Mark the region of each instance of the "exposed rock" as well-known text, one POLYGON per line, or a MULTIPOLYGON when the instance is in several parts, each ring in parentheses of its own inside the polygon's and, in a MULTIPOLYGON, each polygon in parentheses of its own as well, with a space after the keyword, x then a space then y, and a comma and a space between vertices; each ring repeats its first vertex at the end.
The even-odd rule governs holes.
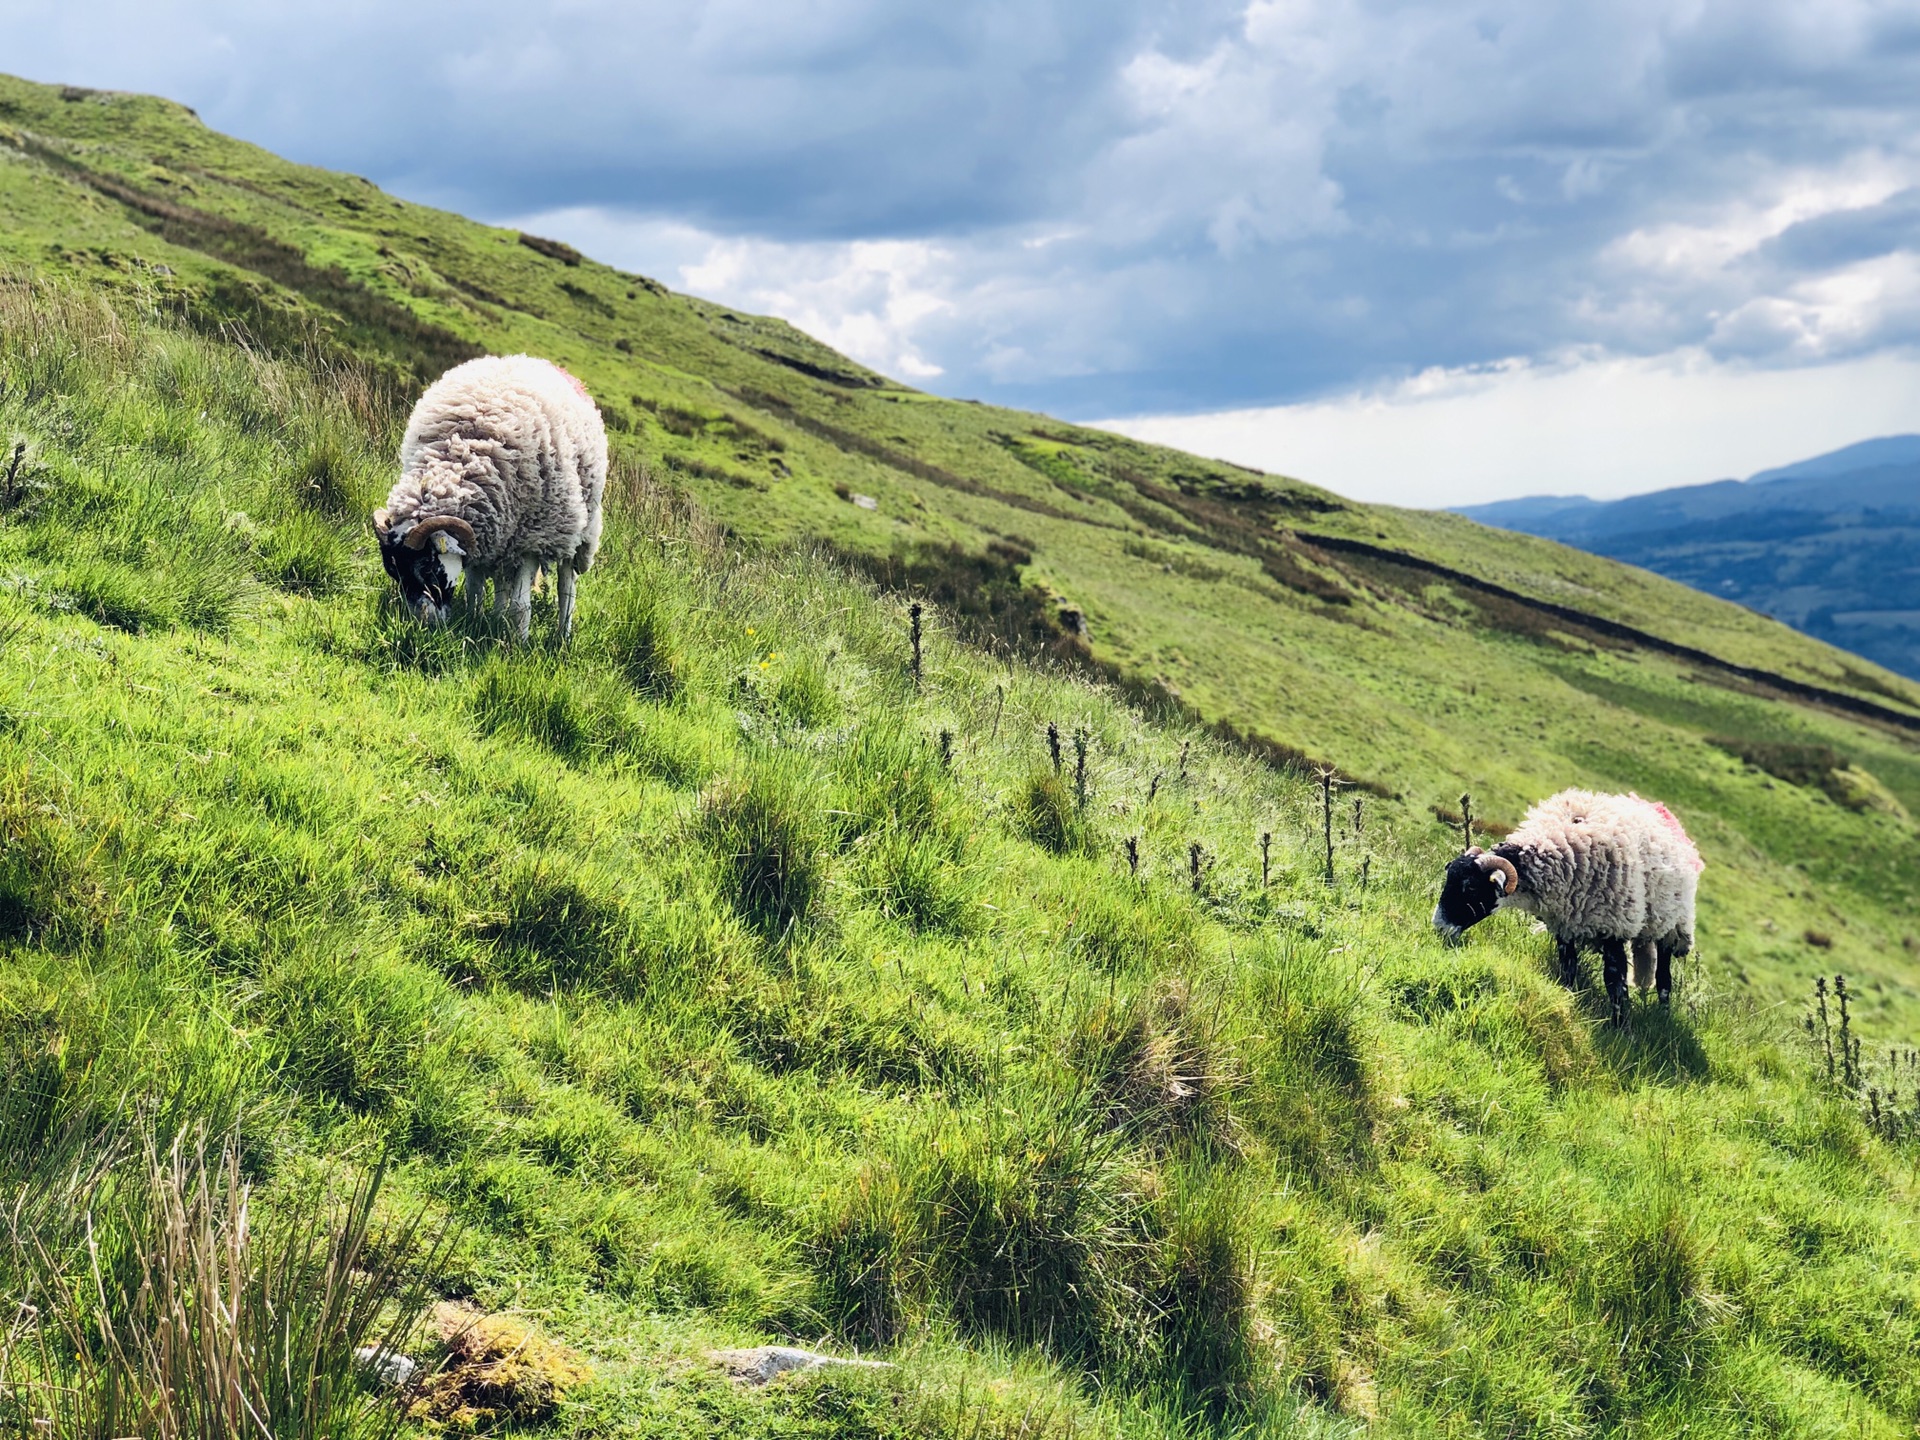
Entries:
POLYGON ((825 1367, 840 1367, 869 1369, 892 1368, 889 1363, 825 1355, 793 1347, 779 1346, 763 1346, 751 1348, 709 1351, 709 1358, 723 1366, 734 1380, 751 1385, 765 1385, 781 1374, 793 1371, 808 1371, 825 1367))
POLYGON ((354 1350, 354 1360, 370 1372, 376 1381, 383 1386, 396 1389, 403 1388, 409 1384, 418 1371, 418 1363, 406 1354, 387 1351, 383 1347, 361 1346, 354 1350))

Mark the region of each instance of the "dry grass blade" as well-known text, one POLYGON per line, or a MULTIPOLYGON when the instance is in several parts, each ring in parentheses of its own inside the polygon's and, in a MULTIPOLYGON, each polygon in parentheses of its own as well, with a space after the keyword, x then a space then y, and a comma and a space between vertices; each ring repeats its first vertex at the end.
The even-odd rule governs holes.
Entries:
POLYGON ((385 1225, 375 1218, 383 1166, 361 1176, 343 1202, 324 1200, 263 1218, 257 1211, 234 1136, 215 1142, 201 1132, 139 1150, 121 1144, 115 1164, 75 1168, 60 1206, 29 1196, 21 1185, 8 1234, 9 1293, 25 1296, 0 1336, 0 1420, 18 1418, 44 1435, 89 1440, 136 1434, 151 1440, 258 1440, 262 1437, 382 1437, 399 1431, 401 1409, 366 1384, 356 1350, 397 1355, 418 1329, 449 1242, 445 1231, 429 1232, 418 1215, 385 1225), (56 1218, 61 1211, 81 1217, 85 1243, 75 1246, 56 1218))

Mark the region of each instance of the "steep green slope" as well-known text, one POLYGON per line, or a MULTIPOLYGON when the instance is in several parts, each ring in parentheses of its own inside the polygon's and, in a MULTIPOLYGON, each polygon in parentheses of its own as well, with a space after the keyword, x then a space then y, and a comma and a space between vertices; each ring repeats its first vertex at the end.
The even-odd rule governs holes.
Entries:
MULTIPOLYGON (((391 606, 359 518, 384 488, 399 417, 355 371, 302 369, 52 292, 0 288, 0 432, 31 436, 0 523, 0 1210, 29 1200, 41 1139, 91 1115, 231 1121, 262 1214, 299 1210, 325 1178, 390 1154, 389 1205, 424 1203, 469 1227, 439 1290, 576 1347, 592 1374, 566 1391, 547 1433, 622 1436, 1048 1437, 1328 1434, 1901 1436, 1920 1419, 1915 1070, 1872 1065, 1877 1102, 1832 1083, 1792 1025, 1694 971, 1675 1011, 1643 1006, 1631 1037, 1600 1025, 1601 1001, 1548 980, 1542 939, 1500 921, 1445 950, 1425 922, 1450 839, 1416 802, 1368 797, 1325 827, 1317 791, 1185 726, 1152 723, 1080 677, 986 657, 929 614, 923 680, 911 674, 907 614, 812 554, 748 552, 622 462, 603 565, 583 581, 579 643, 562 656, 479 629, 419 631, 391 606), (867 1351, 894 1366, 737 1387, 706 1351, 776 1338, 867 1351)), ((48 1328, 93 1329, 89 1253, 128 1273, 122 1191, 75 1256, 74 1312, 14 1309, 0 1335, 0 1431, 37 1434, 81 1365, 48 1328)), ((1535 665, 1669 705, 1747 706, 1761 725, 1778 704, 1636 677, 1644 661, 1547 651, 1535 665)), ((1610 742, 1687 778, 1652 704, 1640 729, 1610 742)), ((0 1233, 0 1291, 31 1267, 15 1222, 0 1233)), ((1888 1033, 1854 1017, 1872 1061, 1888 1033)))
POLYGON ((1355 505, 1313 488, 1028 415, 931 397, 876 376, 784 325, 675 295, 554 245, 394 200, 362 180, 293 165, 212 132, 167 101, 0 81, 0 259, 33 273, 61 273, 212 327, 235 320, 268 346, 345 349, 376 363, 404 389, 470 349, 527 349, 559 358, 592 386, 630 459, 684 487, 735 533, 763 541, 824 540, 898 582, 921 586, 960 613, 972 632, 1091 660, 1192 708, 1428 807, 1446 809, 1469 789, 1482 816, 1511 823, 1534 797, 1570 782, 1659 793, 1688 815, 1715 870, 1706 897, 1706 952, 1728 981, 1754 979, 1772 996, 1800 993, 1813 970, 1838 964, 1862 978, 1867 1003, 1910 1028, 1920 1012, 1912 912, 1920 865, 1910 814, 1920 807, 1920 688, 1747 612, 1629 568, 1445 515, 1355 505))

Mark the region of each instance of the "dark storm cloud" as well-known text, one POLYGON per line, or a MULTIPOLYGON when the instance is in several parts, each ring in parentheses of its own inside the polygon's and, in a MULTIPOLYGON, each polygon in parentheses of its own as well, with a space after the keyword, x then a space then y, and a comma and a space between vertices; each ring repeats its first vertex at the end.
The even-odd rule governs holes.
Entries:
POLYGON ((1920 171, 1920 4, 1913 0, 1621 0, 1606 6, 1526 0, 1258 0, 1254 3, 747 3, 682 4, 152 5, 0 1, 11 65, 42 78, 163 90, 197 105, 212 123, 301 159, 366 173, 408 195, 495 217, 549 213, 618 259, 795 315, 876 363, 938 378, 939 388, 1084 413, 1274 402, 1416 371, 1591 349, 1639 356, 1688 347, 1769 365, 1911 346, 1920 334, 1914 195, 1920 171))

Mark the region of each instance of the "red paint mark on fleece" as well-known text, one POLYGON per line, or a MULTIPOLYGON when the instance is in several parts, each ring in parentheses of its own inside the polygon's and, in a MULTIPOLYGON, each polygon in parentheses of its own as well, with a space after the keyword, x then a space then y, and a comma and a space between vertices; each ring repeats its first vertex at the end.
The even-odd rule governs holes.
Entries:
POLYGON ((1659 815, 1663 822, 1685 845, 1697 874, 1704 869, 1704 862, 1680 821, 1668 808, 1665 804, 1657 801, 1649 800, 1629 792, 1632 798, 1650 807, 1659 815))
POLYGON ((575 391, 583 397, 591 401, 592 397, 587 388, 581 381, 555 362, 548 361, 548 363, 565 378, 575 391))

